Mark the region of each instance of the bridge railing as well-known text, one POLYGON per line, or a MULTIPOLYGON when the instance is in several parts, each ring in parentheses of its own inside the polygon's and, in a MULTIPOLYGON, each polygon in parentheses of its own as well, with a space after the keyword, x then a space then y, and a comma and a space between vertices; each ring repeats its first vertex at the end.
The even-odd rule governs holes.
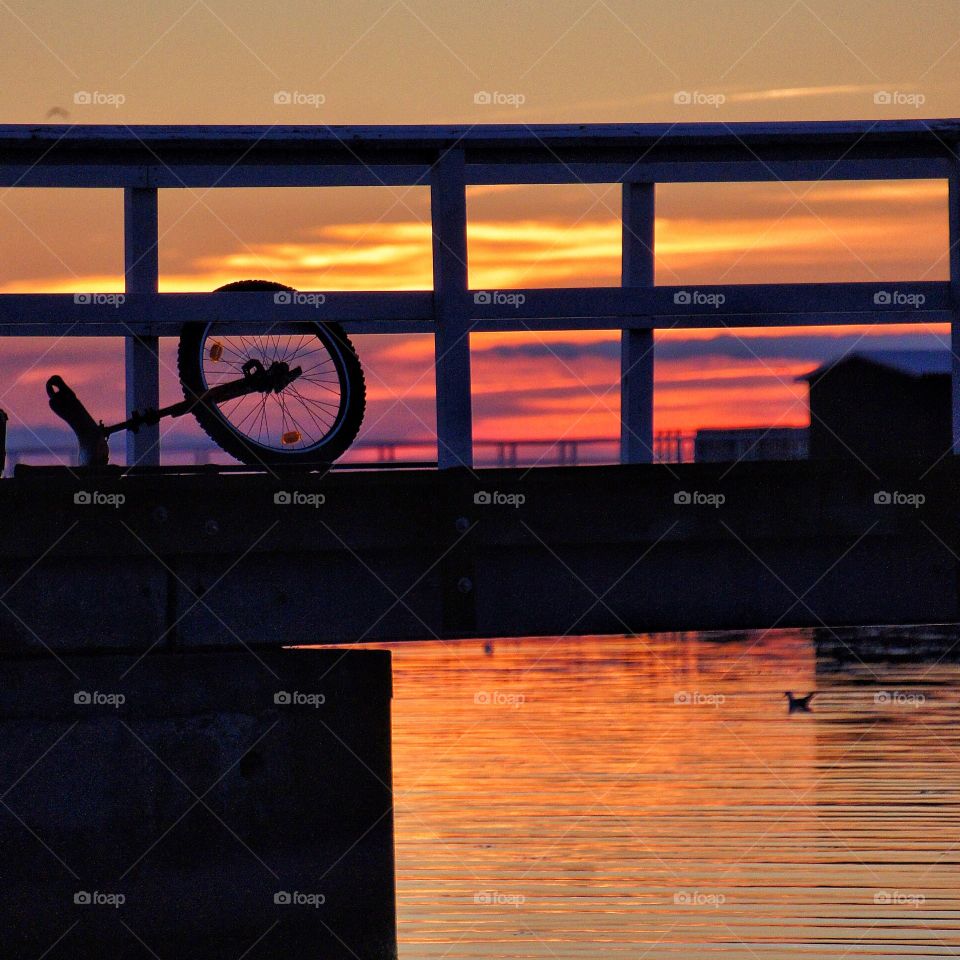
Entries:
MULTIPOLYGON (((439 464, 444 467, 473 462, 469 337, 474 332, 608 329, 621 331, 621 460, 640 463, 654 458, 653 415, 654 331, 658 329, 944 322, 952 324, 954 451, 960 453, 960 181, 958 120, 864 122, 637 125, 409 127, 0 126, 0 187, 110 187, 124 190, 125 295, 99 298, 96 294, 0 294, 0 333, 10 335, 125 336, 127 408, 158 405, 158 336, 175 335, 184 322, 203 319, 232 322, 238 330, 285 322, 335 320, 360 333, 428 333, 434 337, 439 464), (949 282, 763 284, 683 287, 654 284, 655 185, 660 183, 936 179, 949 182, 949 282), (382 186, 429 185, 433 244, 432 291, 334 292, 280 303, 270 294, 159 294, 157 190, 161 189, 256 187, 382 186), (622 185, 622 276, 621 287, 508 291, 474 290, 468 285, 466 189, 472 184, 618 183, 622 185)), ((159 462, 159 431, 150 427, 128 437, 128 462, 159 462)))
MULTIPOLYGON (((476 465, 503 467, 532 466, 568 466, 580 464, 609 464, 619 461, 619 438, 610 437, 563 439, 529 438, 495 440, 474 440, 476 465)), ((356 441, 338 462, 337 467, 381 466, 435 463, 437 446, 434 438, 383 438, 356 441)), ((15 441, 7 443, 4 475, 11 476, 18 464, 71 464, 77 459, 76 441, 51 440, 27 443, 15 441)), ((179 438, 165 439, 163 450, 166 461, 175 464, 205 465, 215 462, 217 455, 229 460, 210 440, 179 438)), ((696 434, 677 431, 657 431, 654 436, 654 461, 668 463, 692 462, 695 458, 696 434)))

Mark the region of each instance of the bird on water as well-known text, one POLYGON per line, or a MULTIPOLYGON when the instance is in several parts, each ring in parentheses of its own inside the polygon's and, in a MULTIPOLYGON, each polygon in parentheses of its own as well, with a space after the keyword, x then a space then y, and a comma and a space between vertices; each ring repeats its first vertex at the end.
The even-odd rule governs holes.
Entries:
POLYGON ((812 712, 810 708, 810 702, 816 694, 815 691, 804 695, 795 694, 791 691, 786 691, 784 695, 788 698, 788 713, 801 712, 812 712))

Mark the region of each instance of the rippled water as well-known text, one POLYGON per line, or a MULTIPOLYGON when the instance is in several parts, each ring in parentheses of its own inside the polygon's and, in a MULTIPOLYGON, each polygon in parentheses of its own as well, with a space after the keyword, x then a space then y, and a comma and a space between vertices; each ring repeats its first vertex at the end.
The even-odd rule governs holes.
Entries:
POLYGON ((498 640, 487 653, 482 642, 395 645, 394 756, 401 958, 663 958, 721 956, 729 958, 960 956, 960 698, 957 666, 922 663, 819 669, 809 633, 781 631, 764 636, 498 640), (809 714, 787 712, 785 689, 820 691, 809 714))

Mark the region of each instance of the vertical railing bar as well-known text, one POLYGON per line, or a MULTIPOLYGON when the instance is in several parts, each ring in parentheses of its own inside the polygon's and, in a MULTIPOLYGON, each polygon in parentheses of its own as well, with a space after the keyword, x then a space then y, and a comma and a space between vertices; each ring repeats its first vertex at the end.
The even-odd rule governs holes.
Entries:
MULTIPOLYGON (((158 191, 153 188, 124 188, 124 243, 125 289, 128 294, 135 294, 146 301, 158 292, 158 191)), ((125 375, 127 412, 159 407, 159 339, 155 336, 131 336, 125 338, 125 375)), ((160 463, 159 425, 141 426, 137 432, 127 432, 127 464, 156 466, 160 463)))
MULTIPOLYGON (((653 461, 654 330, 650 329, 624 329, 621 333, 621 463, 648 463, 653 461)), ((655 185, 651 183, 624 183, 622 195, 622 263, 621 284, 625 287, 648 287, 654 285, 654 247, 655 185)))
POLYGON ((955 455, 960 454, 960 161, 955 160, 948 185, 949 261, 952 317, 951 324, 951 397, 952 419, 952 450, 955 455))
POLYGON ((431 178, 431 214, 433 239, 436 405, 439 468, 444 469, 457 466, 473 467, 472 411, 469 327, 467 300, 468 278, 467 261, 465 156, 462 148, 454 148, 444 153, 433 166, 431 178))

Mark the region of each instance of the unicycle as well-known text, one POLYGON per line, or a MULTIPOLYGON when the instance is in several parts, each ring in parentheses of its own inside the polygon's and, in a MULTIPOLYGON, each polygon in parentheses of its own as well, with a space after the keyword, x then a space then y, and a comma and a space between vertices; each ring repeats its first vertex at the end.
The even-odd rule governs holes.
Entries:
MULTIPOLYGON (((103 466, 109 462, 108 436, 123 430, 137 431, 140 426, 191 413, 212 442, 247 466, 306 467, 329 465, 346 451, 359 431, 365 409, 365 381, 357 353, 343 329, 336 323, 314 322, 265 326, 262 333, 236 333, 230 323, 189 323, 182 328, 178 350, 178 373, 185 400, 158 410, 133 411, 128 420, 108 426, 96 421, 60 376, 51 377, 45 384, 51 408, 71 426, 78 440, 81 466, 103 466)), ((245 280, 222 286, 215 292, 294 291, 289 287, 269 281, 245 280)))

